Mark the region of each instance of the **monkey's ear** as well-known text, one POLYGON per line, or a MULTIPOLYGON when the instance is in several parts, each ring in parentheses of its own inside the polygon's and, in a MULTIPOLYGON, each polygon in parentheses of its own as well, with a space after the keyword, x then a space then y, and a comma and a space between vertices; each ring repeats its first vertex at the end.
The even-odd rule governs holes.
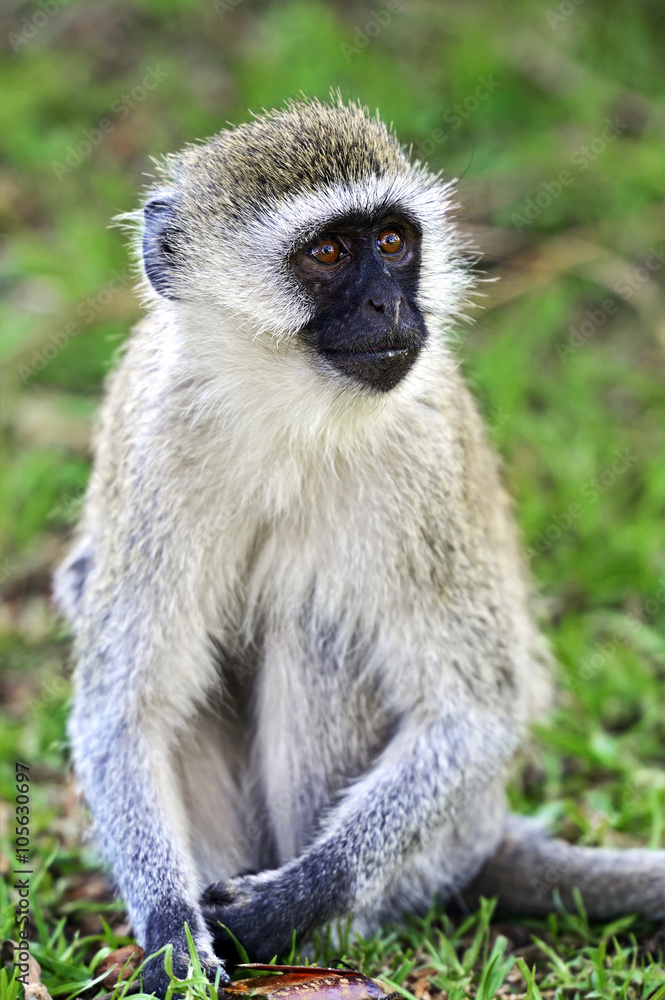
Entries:
POLYGON ((175 291, 178 271, 182 264, 182 232, 176 222, 176 208, 174 199, 166 195, 155 198, 147 203, 144 209, 144 228, 142 248, 145 272, 154 289, 164 297, 175 300, 179 298, 175 291))

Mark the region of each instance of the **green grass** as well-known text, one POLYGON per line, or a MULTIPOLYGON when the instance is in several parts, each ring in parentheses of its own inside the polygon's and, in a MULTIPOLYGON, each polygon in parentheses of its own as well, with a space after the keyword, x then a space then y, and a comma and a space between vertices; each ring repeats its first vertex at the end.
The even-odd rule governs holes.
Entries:
MULTIPOLYGON (((560 663, 560 697, 553 716, 516 767, 509 794, 514 809, 544 816, 566 837, 581 843, 663 846, 665 809, 665 363, 665 202, 663 198, 665 111, 662 83, 665 19, 654 2, 582 3, 565 16, 532 0, 507 5, 406 0, 377 36, 360 45, 374 5, 244 1, 233 9, 178 0, 99 5, 71 0, 26 42, 15 40, 41 9, 26 2, 2 17, 9 53, 0 66, 0 196, 4 296, 0 346, 2 409, 0 504, 0 654, 3 663, 0 729, 0 792, 13 804, 15 760, 31 765, 33 948, 52 997, 96 996, 95 971, 106 953, 132 940, 121 908, 93 878, 99 862, 81 835, 83 823, 67 764, 68 640, 48 604, 48 579, 79 508, 90 459, 86 444, 102 381, 138 312, 122 234, 108 225, 112 216, 135 205, 152 155, 168 151, 302 91, 326 97, 332 85, 382 111, 403 140, 448 176, 461 175, 462 219, 477 233, 486 272, 503 280, 485 286, 485 309, 457 335, 458 348, 503 461, 522 529, 525 553, 541 592, 545 626, 560 663), (114 126, 85 155, 67 154, 105 119, 114 126), (130 97, 150 69, 159 81, 140 101, 130 97)), ((608 926, 590 926, 583 914, 499 923, 488 905, 466 920, 437 913, 365 940, 318 941, 315 960, 344 956, 364 972, 385 977, 409 995, 428 979, 433 1000, 440 996, 665 997, 662 934, 632 917, 608 926)), ((2 885, 1 935, 14 938, 14 893, 2 885)), ((0 971, 0 1000, 13 1000, 20 989, 7 970, 0 971)), ((192 996, 208 995, 200 976, 193 975, 192 996)), ((9 823, 8 859, 15 858, 9 823)))

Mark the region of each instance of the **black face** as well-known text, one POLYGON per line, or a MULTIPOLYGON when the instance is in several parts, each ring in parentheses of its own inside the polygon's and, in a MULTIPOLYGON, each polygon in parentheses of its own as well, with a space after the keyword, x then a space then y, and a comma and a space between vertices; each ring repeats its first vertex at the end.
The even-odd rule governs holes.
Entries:
POLYGON ((323 362, 352 379, 382 393, 394 388, 410 370, 427 338, 424 320, 415 302, 420 271, 420 235, 414 224, 399 214, 387 214, 375 219, 346 217, 338 221, 293 257, 290 265, 315 302, 315 315, 301 333, 323 362))

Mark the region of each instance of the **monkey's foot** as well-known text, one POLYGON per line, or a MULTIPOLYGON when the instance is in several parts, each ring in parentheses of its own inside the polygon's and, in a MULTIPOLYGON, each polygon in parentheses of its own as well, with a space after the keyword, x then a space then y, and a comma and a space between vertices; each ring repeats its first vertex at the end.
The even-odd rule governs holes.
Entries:
MULTIPOLYGON (((162 1000, 172 980, 164 968, 164 956, 163 954, 150 961, 142 972, 144 992, 154 995, 162 1000)), ((199 953, 199 960, 204 973, 210 982, 215 982, 217 970, 221 969, 219 985, 222 986, 229 982, 230 978, 225 970, 219 957, 215 955, 205 956, 199 953)), ((174 976, 180 980, 187 980, 190 962, 188 951, 186 958, 181 953, 176 957, 176 949, 174 944, 172 964, 174 976)))
MULTIPOLYGON (((146 955, 150 955, 160 950, 167 944, 172 944, 172 967, 174 976, 180 980, 187 980, 191 961, 187 938, 184 929, 184 920, 176 919, 170 920, 163 914, 154 914, 148 925, 144 948, 146 955)), ((230 978, 219 957, 210 950, 210 939, 206 933, 196 933, 196 916, 187 921, 191 928, 198 958, 204 974, 213 983, 220 969, 220 985, 227 983, 230 978)), ((149 961, 142 972, 145 992, 163 998, 172 980, 164 967, 165 954, 163 953, 149 961)))

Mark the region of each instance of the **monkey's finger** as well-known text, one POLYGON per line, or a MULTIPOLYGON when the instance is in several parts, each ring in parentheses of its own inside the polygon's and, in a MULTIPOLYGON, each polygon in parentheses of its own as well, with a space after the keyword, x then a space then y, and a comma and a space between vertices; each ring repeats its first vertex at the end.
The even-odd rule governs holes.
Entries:
POLYGON ((228 906, 238 901, 238 895, 228 882, 220 881, 209 885, 203 892, 201 896, 201 903, 205 906, 228 906))

